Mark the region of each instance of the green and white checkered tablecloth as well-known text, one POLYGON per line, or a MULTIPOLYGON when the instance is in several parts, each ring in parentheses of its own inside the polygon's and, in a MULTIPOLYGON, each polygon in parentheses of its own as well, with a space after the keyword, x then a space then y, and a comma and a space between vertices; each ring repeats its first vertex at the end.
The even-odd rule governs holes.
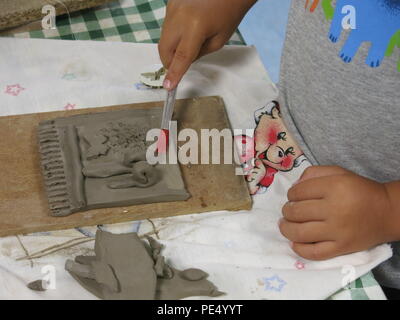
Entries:
MULTIPOLYGON (((56 22, 57 28, 53 30, 42 30, 17 33, 12 36, 22 38, 37 38, 75 40, 86 40, 117 41, 143 43, 158 43, 160 36, 161 27, 165 14, 165 9, 167 0, 120 0, 98 7, 81 11, 73 14, 57 17, 56 22)), ((330 297, 329 299, 350 299, 355 300, 378 299, 384 298, 383 292, 374 278, 371 271, 330 297)), ((237 31, 230 40, 228 44, 244 45, 245 43, 240 33, 237 31)))
POLYGON ((372 272, 368 272, 368 273, 357 279, 344 288, 340 290, 329 298, 328 300, 374 300, 376 299, 381 300, 386 298, 381 288, 373 276, 372 272))
MULTIPOLYGON (((57 28, 49 30, 42 30, 18 33, 14 35, 15 37, 30 38, 63 39, 68 40, 87 40, 118 41, 144 43, 158 43, 160 36, 160 27, 162 24, 165 16, 166 0, 120 0, 98 7, 78 12, 57 17, 56 22, 57 28)), ((229 44, 246 44, 238 31, 230 39, 229 44)))

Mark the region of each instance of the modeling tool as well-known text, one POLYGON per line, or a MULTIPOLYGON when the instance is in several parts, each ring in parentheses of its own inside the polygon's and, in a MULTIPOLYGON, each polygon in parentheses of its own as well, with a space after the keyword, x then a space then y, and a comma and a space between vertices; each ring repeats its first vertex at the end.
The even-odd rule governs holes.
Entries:
POLYGON ((160 135, 158 141, 157 148, 157 152, 160 154, 164 153, 167 151, 169 139, 169 125, 172 118, 175 103, 176 97, 177 88, 167 92, 167 97, 165 102, 164 105, 162 118, 160 135))

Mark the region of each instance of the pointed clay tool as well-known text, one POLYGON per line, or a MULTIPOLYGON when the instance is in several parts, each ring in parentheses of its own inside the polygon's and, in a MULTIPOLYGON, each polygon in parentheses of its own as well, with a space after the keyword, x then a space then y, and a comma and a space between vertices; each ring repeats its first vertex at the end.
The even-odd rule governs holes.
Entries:
POLYGON ((160 135, 159 136, 157 146, 157 152, 160 154, 166 153, 167 149, 168 149, 169 133, 169 129, 170 121, 171 121, 174 109, 175 101, 176 100, 177 86, 176 88, 172 90, 167 92, 167 97, 164 105, 162 118, 160 135))

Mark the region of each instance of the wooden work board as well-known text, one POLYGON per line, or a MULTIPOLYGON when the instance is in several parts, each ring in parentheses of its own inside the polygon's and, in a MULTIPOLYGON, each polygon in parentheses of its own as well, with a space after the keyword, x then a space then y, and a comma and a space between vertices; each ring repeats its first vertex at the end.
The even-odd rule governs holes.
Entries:
MULTIPOLYGON (((39 164, 38 144, 36 134, 37 127, 40 121, 78 114, 93 113, 134 108, 148 108, 161 107, 164 102, 150 102, 115 106, 52 112, 0 117, 0 236, 64 229, 76 227, 122 222, 195 213, 224 210, 234 211, 251 209, 252 201, 244 177, 236 174, 235 169, 235 164, 202 164, 180 165, 185 185, 191 196, 187 201, 168 202, 156 203, 114 208, 99 209, 76 213, 66 217, 56 217, 50 216, 39 164)), ((231 129, 222 98, 216 97, 203 97, 199 98, 177 100, 173 119, 178 121, 178 130, 185 128, 191 128, 197 131, 200 138, 200 129, 231 129)))

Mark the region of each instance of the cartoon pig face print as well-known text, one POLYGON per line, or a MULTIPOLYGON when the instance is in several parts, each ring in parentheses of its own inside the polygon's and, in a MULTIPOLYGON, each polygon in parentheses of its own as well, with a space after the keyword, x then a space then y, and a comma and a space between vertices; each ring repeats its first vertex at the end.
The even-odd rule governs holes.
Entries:
POLYGON ((257 125, 255 132, 255 158, 262 161, 264 165, 280 171, 289 171, 295 166, 297 158, 303 154, 302 152, 291 136, 287 131, 281 117, 278 104, 274 101, 274 105, 270 112, 261 109, 256 117, 257 125))

